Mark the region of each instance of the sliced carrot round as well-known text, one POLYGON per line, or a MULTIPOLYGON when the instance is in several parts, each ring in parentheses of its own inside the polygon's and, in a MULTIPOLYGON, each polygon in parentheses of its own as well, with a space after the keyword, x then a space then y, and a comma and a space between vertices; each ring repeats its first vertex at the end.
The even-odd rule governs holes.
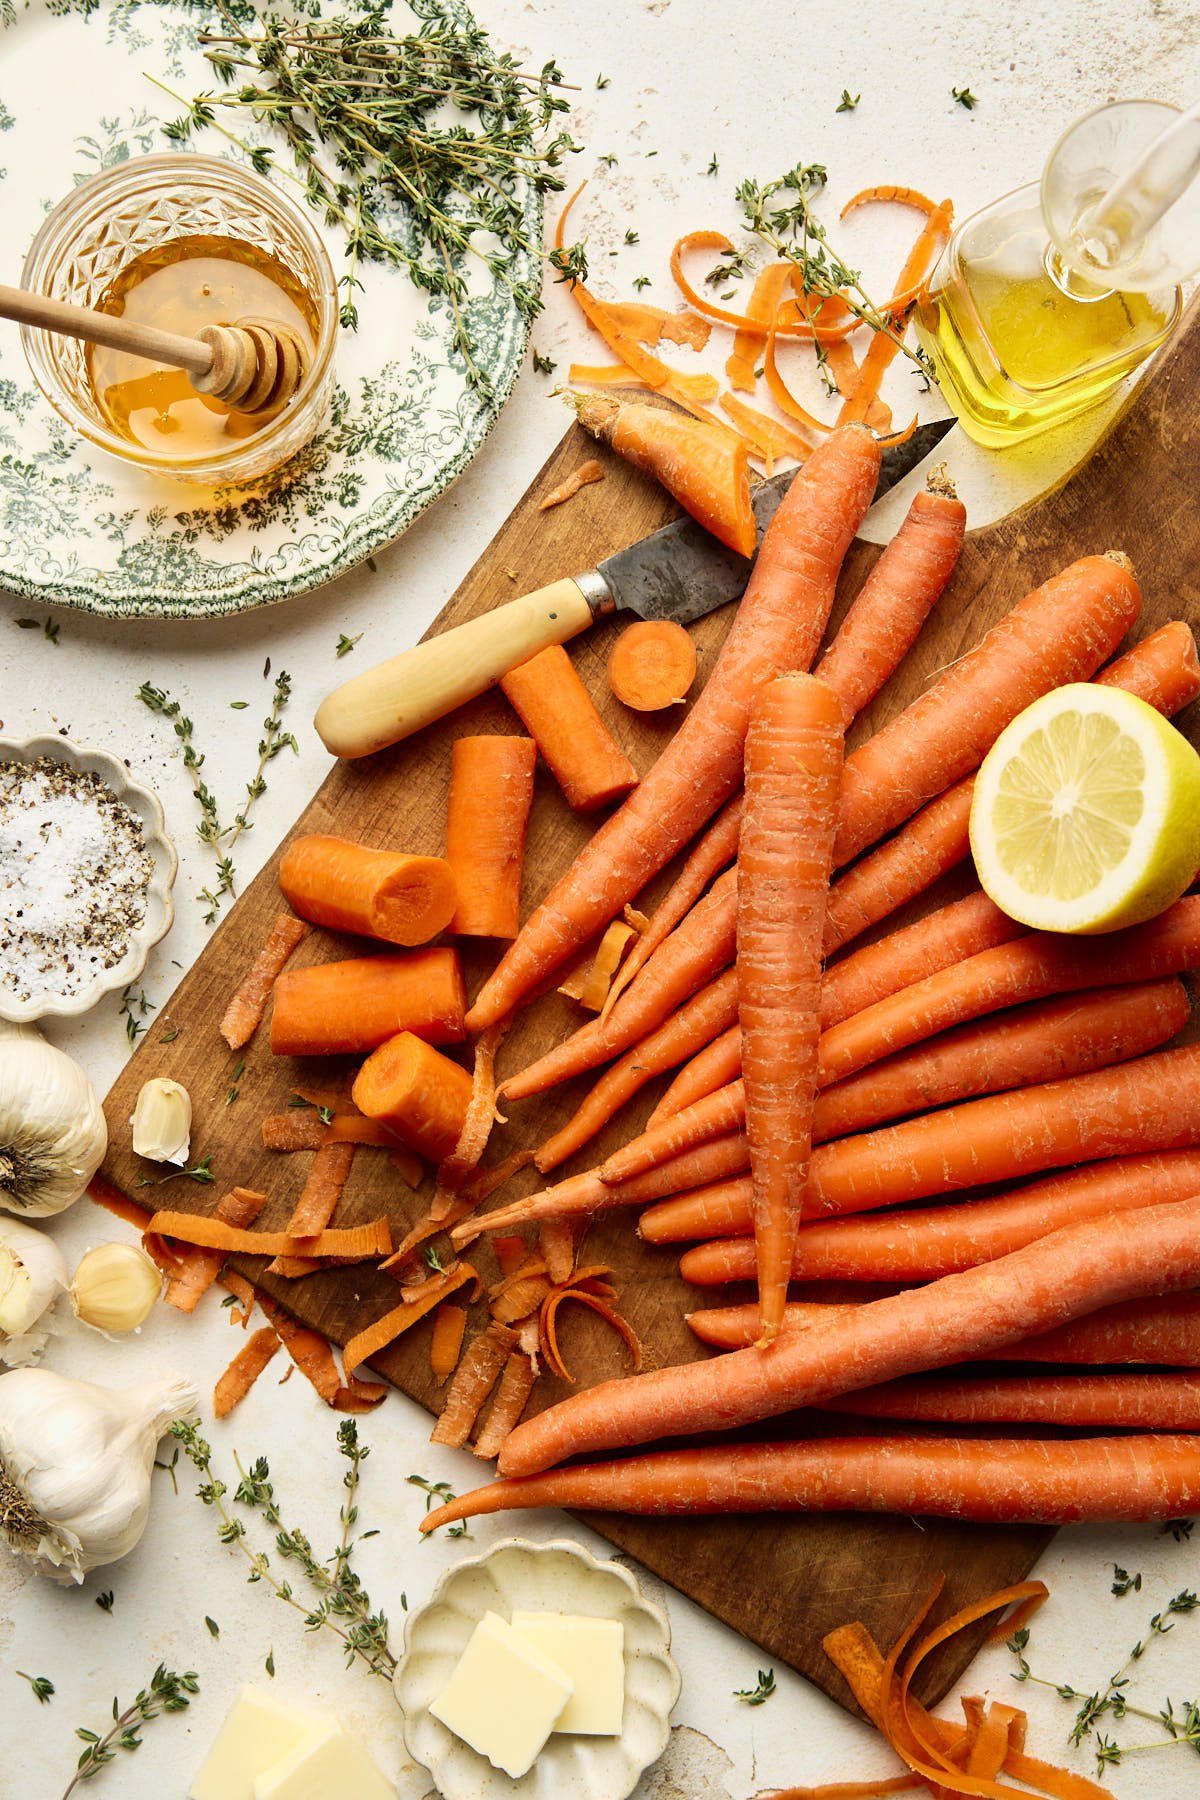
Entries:
POLYGON ((616 639, 608 658, 607 675, 612 692, 625 705, 637 711, 656 711, 683 701, 695 679, 697 663, 693 641, 682 625, 670 620, 645 620, 629 625, 616 639))

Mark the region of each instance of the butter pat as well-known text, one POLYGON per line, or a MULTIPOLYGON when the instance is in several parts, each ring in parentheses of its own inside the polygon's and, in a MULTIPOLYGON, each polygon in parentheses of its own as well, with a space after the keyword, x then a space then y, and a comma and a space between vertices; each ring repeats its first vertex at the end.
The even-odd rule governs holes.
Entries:
POLYGON ((287 1705, 267 1692, 249 1687, 242 1690, 188 1792, 191 1800, 255 1800, 255 1780, 281 1759, 310 1741, 325 1729, 324 1722, 299 1709, 287 1705))
POLYGON ((534 1646, 562 1668, 574 1684, 574 1692, 553 1728, 556 1733, 615 1736, 622 1730, 624 1691, 624 1661, 623 1626, 616 1620, 549 1612, 513 1611, 512 1628, 525 1643, 534 1646))
POLYGON ((446 1687, 430 1705, 430 1713, 495 1766, 515 1779, 526 1773, 544 1745, 574 1690, 567 1673, 533 1644, 519 1636, 499 1615, 489 1611, 476 1627, 446 1687))
POLYGON ((335 1723, 320 1729, 257 1777, 253 1787, 253 1800, 396 1800, 396 1788, 384 1778, 359 1741, 335 1723))

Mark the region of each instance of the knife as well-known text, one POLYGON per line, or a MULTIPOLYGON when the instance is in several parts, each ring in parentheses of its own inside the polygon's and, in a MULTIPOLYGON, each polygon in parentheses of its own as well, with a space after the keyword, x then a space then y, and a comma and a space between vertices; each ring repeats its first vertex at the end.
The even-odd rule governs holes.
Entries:
MULTIPOLYGON (((313 722, 328 751, 342 758, 359 758, 394 744, 495 684, 504 674, 548 646, 568 640, 602 617, 623 608, 645 619, 671 619, 686 625, 742 595, 752 562, 725 547, 686 515, 598 563, 597 568, 554 582, 422 642, 339 686, 320 705, 313 722)), ((879 499, 919 464, 956 422, 951 418, 932 421, 918 428, 906 442, 884 448, 874 499, 879 499)), ((793 468, 758 484, 752 496, 759 541, 797 471, 793 468)))

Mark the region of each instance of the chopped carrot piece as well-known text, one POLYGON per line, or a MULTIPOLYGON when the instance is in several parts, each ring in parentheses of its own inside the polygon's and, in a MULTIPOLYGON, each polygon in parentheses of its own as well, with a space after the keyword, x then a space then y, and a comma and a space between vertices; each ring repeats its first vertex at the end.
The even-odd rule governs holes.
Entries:
POLYGON ((519 928, 521 888, 526 832, 533 795, 537 748, 532 738, 496 734, 458 738, 453 745, 446 825, 446 859, 454 875, 459 900, 449 929, 460 936, 512 938, 519 928))
POLYGON ((608 731, 564 647, 553 644, 503 676, 499 686, 517 712, 570 805, 576 811, 589 813, 631 791, 638 783, 637 771, 608 731))
POLYGON ((306 835, 292 841, 278 871, 281 889, 295 911, 305 918, 330 928, 408 946, 424 944, 445 928, 454 912, 457 898, 451 874, 443 859, 384 851, 330 835, 306 835))
POLYGON ((439 1161, 454 1151, 463 1131, 473 1093, 472 1079, 461 1067, 411 1033, 401 1032, 378 1048, 364 1062, 352 1087, 355 1103, 368 1118, 378 1121, 409 1147, 439 1161))
POLYGON ((550 510, 569 501, 585 486, 604 480, 604 470, 595 458, 584 461, 540 501, 540 510, 550 510))
POLYGON ((272 1326, 257 1329, 218 1380, 214 1390, 214 1414, 219 1419, 227 1416, 247 1393, 281 1346, 281 1340, 272 1326))
POLYGON ((610 652, 607 665, 608 682, 616 698, 635 711, 655 711, 682 703, 695 680, 696 654, 693 640, 683 626, 672 620, 643 620, 626 627, 616 639, 610 652))
POLYGON ((522 1274, 518 1274, 490 1304, 490 1311, 494 1320, 505 1325, 512 1325, 537 1309, 551 1291, 552 1284, 548 1275, 544 1273, 522 1274))
POLYGON ((431 1373, 439 1386, 453 1373, 461 1352, 468 1315, 466 1308, 449 1303, 441 1303, 436 1310, 430 1351, 431 1373))
POLYGON ((474 1341, 461 1361, 451 1383, 442 1412, 433 1430, 431 1441, 459 1448, 465 1444, 480 1412, 517 1340, 516 1333, 504 1325, 492 1323, 474 1341))
POLYGON ((272 988, 294 950, 309 932, 310 926, 288 914, 279 914, 273 922, 266 940, 233 996, 219 1025, 220 1033, 231 1049, 240 1049, 249 1042, 262 1019, 272 988))
POLYGON ((529 1257, 529 1249, 524 1239, 518 1236, 498 1235, 492 1239, 493 1249, 503 1277, 513 1274, 529 1257))
MULTIPOLYGON (((322 963, 284 973, 276 983, 271 1026, 271 1048, 274 1055, 322 1056, 370 1051, 400 1030, 409 1030, 432 1044, 444 1044, 462 1039, 465 992, 457 950, 439 947, 322 963)), ((344 1096, 332 1106, 334 1111, 348 1110, 344 1096)))

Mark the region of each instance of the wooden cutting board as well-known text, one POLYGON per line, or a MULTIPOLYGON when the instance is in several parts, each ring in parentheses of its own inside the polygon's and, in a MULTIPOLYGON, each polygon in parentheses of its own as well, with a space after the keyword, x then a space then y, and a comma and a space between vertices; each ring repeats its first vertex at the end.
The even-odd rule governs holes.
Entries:
MULTIPOLYGON (((1048 1530, 978 1528, 951 1522, 848 1516, 649 1520, 590 1517, 600 1532, 713 1613, 848 1705, 850 1698, 819 1647, 826 1630, 856 1616, 887 1646, 937 1575, 947 1576, 942 1612, 1024 1576, 1052 1535, 1048 1530)), ((1193 304, 1183 329, 1100 446, 1066 484, 1013 517, 969 534, 960 568, 904 668, 856 728, 860 736, 896 712, 1032 587, 1078 555, 1120 547, 1132 556, 1146 595, 1140 635, 1172 618, 1197 619, 1196 572, 1200 567, 1200 453, 1195 396, 1200 389, 1200 309, 1193 304)), ((284 1225, 312 1157, 267 1153, 258 1144, 258 1120, 285 1107, 294 1084, 343 1074, 335 1065, 272 1059, 264 1028, 247 1050, 234 1104, 226 1104, 238 1062, 216 1033, 216 1022, 279 909, 277 854, 238 902, 139 1045, 107 1102, 112 1145, 104 1173, 137 1198, 203 1211, 235 1183, 263 1189, 272 1197, 262 1226, 284 1225), (211 1156, 216 1188, 175 1181, 148 1194, 135 1185, 147 1169, 131 1154, 127 1124, 138 1089, 152 1075, 172 1075, 189 1087, 194 1105, 193 1154, 211 1156)), ((440 630, 552 578, 580 570, 651 531, 674 512, 660 491, 572 428, 431 629, 440 630), (539 512, 539 500, 584 458, 601 454, 606 476, 560 509, 539 512)), ((334 833, 422 853, 441 851, 451 743, 458 734, 520 729, 502 698, 492 693, 389 753, 333 768, 293 830, 334 833)), ((639 1243, 627 1217, 608 1215, 589 1234, 586 1258, 613 1265, 623 1307, 643 1340, 652 1366, 701 1356, 682 1319, 696 1297, 675 1274, 675 1254, 639 1243)), ((338 1343, 397 1303, 392 1280, 364 1267, 329 1271, 292 1284, 267 1276, 261 1285, 338 1343)), ((576 641, 571 654, 611 728, 643 772, 665 744, 678 720, 631 715, 608 695, 603 664, 617 624, 608 622, 576 641)), ((525 911, 539 898, 587 836, 590 826, 570 813, 549 776, 539 774, 525 868, 525 911)), ((383 1152, 363 1150, 356 1159, 338 1223, 389 1214, 398 1235, 423 1209, 423 1198, 403 1187, 383 1152)), ((577 1023, 576 1009, 553 993, 523 1012, 502 1051, 502 1070, 521 1067, 577 1023)), ((563 1346, 568 1365, 597 1380, 622 1372, 624 1351, 599 1322, 584 1314, 563 1319, 563 1346)), ((539 1141, 572 1111, 587 1083, 573 1083, 558 1094, 514 1106, 489 1155, 539 1141)), ((424 1325, 378 1359, 379 1370, 409 1395, 436 1412, 424 1325)), ((929 1670, 925 1697, 939 1696, 962 1670, 983 1633, 961 1637, 929 1670)), ((641 1123, 659 1091, 657 1083, 573 1165, 590 1166, 641 1123)), ((728 608, 694 626, 702 683, 731 620, 728 608)), ((846 563, 839 611, 877 558, 878 548, 857 541, 846 563)), ((316 930, 296 955, 299 964, 349 953, 348 942, 316 930)), ((467 943, 468 983, 475 991, 491 959, 467 943)), ((544 1376, 537 1389, 541 1405, 561 1397, 564 1386, 544 1376)), ((388 1433, 387 1407, 369 1425, 376 1441, 388 1433)), ((495 1274, 490 1249, 478 1258, 486 1277, 495 1274)), ((534 1188, 527 1176, 504 1196, 534 1188)))

